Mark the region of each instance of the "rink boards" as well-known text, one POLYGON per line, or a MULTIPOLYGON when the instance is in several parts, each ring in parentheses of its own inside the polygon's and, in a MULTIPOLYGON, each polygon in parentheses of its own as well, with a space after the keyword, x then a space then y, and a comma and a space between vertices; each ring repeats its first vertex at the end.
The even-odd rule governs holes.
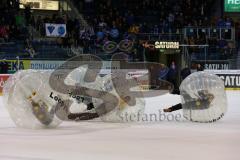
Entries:
MULTIPOLYGON (((216 74, 217 75, 222 79, 224 80, 225 88, 227 90, 240 90, 240 70, 204 70, 210 73, 216 74)), ((2 89, 4 84, 11 75, 12 74, 0 74, 0 97, 2 94, 2 89)), ((149 81, 145 79, 139 81, 142 81, 143 85, 147 85, 145 84, 149 81)), ((139 76, 142 76, 140 75, 142 74, 138 73, 139 76)))
POLYGON ((224 82, 226 91, 227 90, 240 90, 240 70, 204 70, 210 73, 211 73, 218 75, 224 82))

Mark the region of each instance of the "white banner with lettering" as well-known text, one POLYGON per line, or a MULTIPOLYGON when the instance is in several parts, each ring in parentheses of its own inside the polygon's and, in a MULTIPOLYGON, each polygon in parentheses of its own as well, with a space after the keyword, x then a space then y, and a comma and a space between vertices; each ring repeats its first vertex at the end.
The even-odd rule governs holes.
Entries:
POLYGON ((204 71, 214 74, 218 75, 224 82, 226 89, 239 90, 240 90, 240 70, 204 70, 204 71))
POLYGON ((66 28, 66 24, 60 24, 46 23, 45 26, 46 36, 51 37, 65 37, 66 33, 67 33, 66 28))
MULTIPOLYGON (((56 69, 62 65, 62 64, 66 62, 67 61, 39 61, 35 60, 37 61, 31 61, 31 69, 42 70, 52 70, 56 69)), ((100 67, 104 70, 109 70, 109 72, 105 72, 108 74, 110 73, 111 69, 116 69, 120 68, 120 63, 117 61, 102 61, 102 67, 100 67)), ((88 63, 92 64, 91 61, 88 63)), ((103 71, 102 71, 102 72, 106 73, 103 71)))

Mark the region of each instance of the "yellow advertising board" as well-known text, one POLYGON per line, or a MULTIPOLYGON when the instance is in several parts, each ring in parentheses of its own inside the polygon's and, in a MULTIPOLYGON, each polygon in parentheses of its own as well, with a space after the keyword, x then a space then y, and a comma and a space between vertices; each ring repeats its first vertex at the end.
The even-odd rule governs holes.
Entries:
POLYGON ((15 73, 19 68, 19 70, 30 69, 31 65, 31 61, 29 60, 19 60, 15 59, 17 60, 0 60, 0 62, 4 61, 7 62, 8 66, 8 73, 15 73))

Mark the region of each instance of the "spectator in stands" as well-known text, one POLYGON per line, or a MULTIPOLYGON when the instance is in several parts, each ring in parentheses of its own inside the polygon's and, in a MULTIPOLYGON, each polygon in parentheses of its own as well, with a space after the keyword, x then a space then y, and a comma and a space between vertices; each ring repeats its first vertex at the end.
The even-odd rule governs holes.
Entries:
POLYGON ((83 47, 82 46, 75 43, 75 45, 74 43, 71 47, 71 51, 72 51, 74 55, 79 55, 83 54, 83 47))
POLYGON ((36 20, 36 29, 41 32, 41 27, 42 29, 44 24, 43 23, 42 17, 39 15, 36 20))
POLYGON ((221 49, 225 49, 227 46, 227 41, 225 39, 222 39, 218 40, 218 47, 221 49))
POLYGON ((97 41, 99 41, 103 40, 105 35, 102 29, 99 29, 97 32, 97 41))
POLYGON ((19 27, 15 25, 11 25, 10 28, 9 32, 9 36, 11 41, 17 40, 20 36, 20 31, 19 27))
POLYGON ((201 64, 197 64, 197 69, 196 67, 197 71, 203 71, 204 69, 201 64))
POLYGON ((31 44, 29 39, 26 39, 25 44, 25 49, 31 58, 33 58, 37 55, 32 45, 31 44))
POLYGON ((25 24, 23 15, 20 13, 18 13, 15 17, 15 22, 16 26, 21 27, 23 27, 25 24))
POLYGON ((135 24, 134 24, 129 28, 128 32, 130 33, 134 33, 135 34, 139 33, 139 26, 135 24))
POLYGON ((31 4, 30 3, 26 3, 24 6, 25 10, 24 11, 25 15, 25 19, 26 25, 27 27, 30 23, 31 17, 31 4))
MULTIPOLYGON (((41 32, 42 37, 45 35, 45 28, 44 23, 48 23, 67 24, 67 37, 62 39, 60 38, 56 40, 60 44, 65 44, 65 46, 70 48, 74 45, 74 49, 79 45, 84 51, 88 51, 101 45, 106 41, 111 40, 117 41, 122 37, 132 35, 140 33, 152 33, 156 34, 163 33, 179 33, 180 29, 186 25, 193 26, 210 26, 209 9, 213 0, 204 0, 200 2, 191 0, 186 1, 184 0, 144 0, 140 1, 118 0, 107 0, 105 4, 100 0, 91 1, 91 5, 86 4, 87 2, 75 0, 77 2, 77 6, 88 6, 88 9, 82 12, 90 24, 90 28, 81 26, 80 20, 68 16, 55 14, 46 16, 37 16, 36 22, 31 13, 31 6, 25 6, 25 16, 21 14, 18 10, 11 11, 10 7, 4 9, 3 5, 0 6, 2 14, 0 20, 0 36, 7 41, 30 38, 29 27, 25 27, 25 24, 35 26, 36 30, 41 32), (93 31, 99 31, 96 33, 93 31)), ((198 32, 198 36, 196 30, 190 28, 187 32, 187 44, 204 44, 208 41, 206 32, 198 32)), ((231 18, 220 18, 217 24, 220 27, 224 27, 231 28, 234 24, 231 18)), ((219 45, 223 50, 224 55, 229 47, 217 39, 215 39, 211 45, 219 45)), ((193 51, 196 55, 200 55, 201 51, 199 48, 193 47, 189 51, 190 55, 193 51)), ((225 38, 232 33, 230 32, 222 32, 222 37, 225 38)), ((218 30, 215 31, 216 37, 218 39, 218 30)), ((167 38, 163 36, 159 36, 164 40, 167 38)), ((217 49, 213 52, 220 53, 217 49)), ((236 34, 239 33, 236 28, 236 34)), ((236 35, 236 39, 240 39, 236 35)), ((216 19, 214 23, 216 24, 216 19)))
POLYGON ((178 78, 177 72, 177 68, 175 62, 176 61, 172 61, 170 66, 169 69, 167 80, 173 84, 175 89, 177 88, 177 76, 178 78))
POLYGON ((172 28, 175 20, 175 18, 174 14, 170 13, 169 13, 168 17, 167 17, 170 29, 172 28))
POLYGON ((155 25, 153 30, 153 34, 158 35, 159 33, 159 29, 157 25, 155 25))
POLYGON ((231 28, 232 26, 232 20, 230 18, 226 18, 225 25, 226 28, 231 28))
POLYGON ((191 74, 191 70, 188 66, 184 66, 186 67, 182 69, 181 72, 181 77, 183 81, 187 76, 189 76, 191 74))
POLYGON ((113 26, 110 32, 110 35, 113 40, 117 40, 119 37, 119 31, 114 22, 113 25, 113 26))
POLYGON ((68 17, 67 20, 67 24, 66 24, 68 36, 72 36, 73 34, 74 29, 75 25, 73 20, 72 19, 68 17))
POLYGON ((130 26, 134 24, 134 17, 133 13, 130 13, 130 11, 127 15, 127 22, 129 26, 130 26))
POLYGON ((0 25, 0 38, 3 38, 5 40, 3 41, 8 41, 9 37, 9 25, 0 25))

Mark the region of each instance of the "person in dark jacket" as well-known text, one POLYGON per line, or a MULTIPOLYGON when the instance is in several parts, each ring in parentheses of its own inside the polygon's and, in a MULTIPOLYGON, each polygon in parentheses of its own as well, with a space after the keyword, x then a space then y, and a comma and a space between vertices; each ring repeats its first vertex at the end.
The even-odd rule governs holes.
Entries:
POLYGON ((170 66, 169 69, 167 77, 167 81, 171 82, 173 84, 174 88, 174 91, 177 87, 178 89, 177 84, 177 76, 178 76, 177 72, 177 68, 175 62, 173 61, 170 66))
POLYGON ((204 69, 202 65, 201 64, 197 64, 197 71, 204 71, 204 69))
MULTIPOLYGON (((175 111, 181 109, 182 109, 182 104, 180 103, 178 104, 177 104, 168 108, 167 108, 162 111, 166 112, 170 112, 175 111)), ((191 72, 190 68, 186 67, 183 69, 182 68, 181 75, 181 79, 183 80, 188 76, 192 73, 191 72)), ((171 94, 175 94, 180 95, 180 90, 178 89, 174 89, 171 94)))

